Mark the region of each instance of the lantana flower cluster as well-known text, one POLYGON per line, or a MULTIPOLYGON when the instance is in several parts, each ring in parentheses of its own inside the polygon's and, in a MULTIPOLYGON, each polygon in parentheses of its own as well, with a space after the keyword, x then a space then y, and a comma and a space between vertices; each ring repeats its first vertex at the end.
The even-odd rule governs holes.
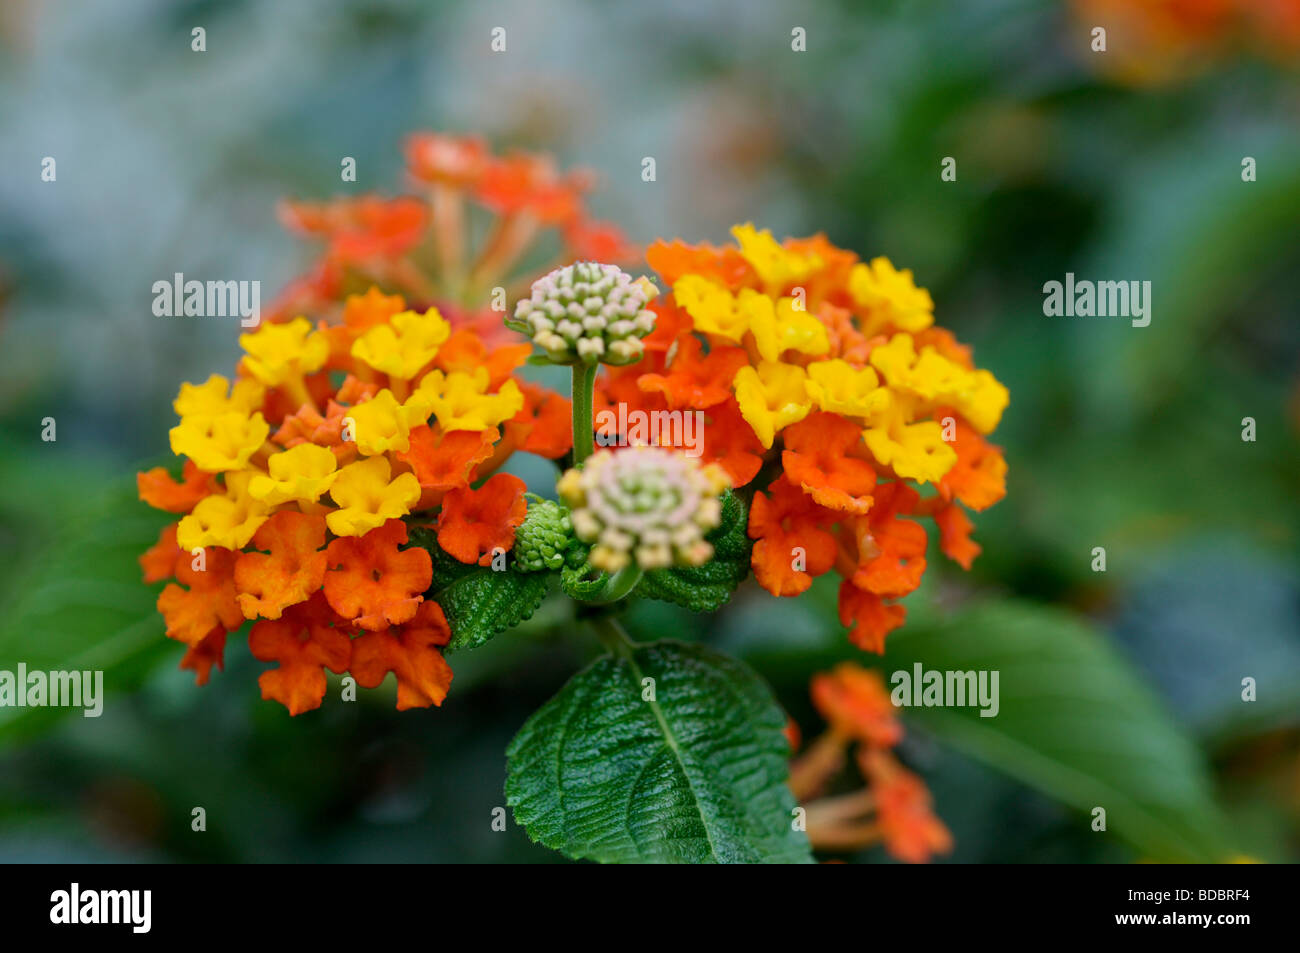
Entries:
POLYGON ((180 518, 141 559, 146 582, 174 579, 158 597, 169 635, 188 646, 181 666, 195 670, 201 685, 222 662, 227 636, 251 619, 252 654, 280 666, 261 675, 262 692, 297 713, 318 707, 327 685, 323 670, 348 671, 366 688, 396 672, 399 709, 441 703, 452 674, 440 651, 450 637, 440 606, 424 595, 431 579, 431 557, 408 544, 408 525, 432 525, 444 550, 465 564, 487 560, 494 549, 509 550, 528 509, 520 480, 494 471, 517 449, 557 459, 572 447, 570 401, 513 375, 532 349, 502 325, 505 301, 518 299, 538 273, 582 257, 624 262, 638 255, 616 227, 591 219, 583 199, 595 180, 586 170, 563 171, 546 155, 523 152, 495 155, 481 137, 422 132, 407 139, 405 159, 413 194, 391 198, 371 193, 323 202, 285 202, 280 217, 293 232, 324 245, 310 270, 290 283, 263 315, 263 325, 240 339, 245 352, 233 381, 215 375, 202 385, 183 385, 174 405, 181 422, 171 432, 172 450, 186 459, 178 482, 161 466, 139 476, 141 499, 180 518))
POLYGON ((157 599, 169 636, 188 646, 182 664, 206 683, 213 665, 221 666, 228 635, 253 619, 248 641, 254 657, 279 664, 259 677, 263 696, 280 701, 294 714, 318 707, 326 690, 325 670, 350 673, 361 687, 377 687, 391 671, 398 681, 398 709, 441 704, 453 674, 441 654, 451 635, 440 605, 425 596, 432 580, 432 560, 426 549, 408 547, 408 523, 434 527, 441 548, 461 562, 486 564, 494 553, 508 551, 528 510, 521 479, 494 471, 516 450, 556 459, 570 450, 570 402, 513 375, 530 351, 528 343, 488 348, 472 328, 455 328, 434 308, 410 310, 402 297, 373 290, 346 298, 341 323, 312 325, 306 318, 267 324, 239 338, 244 352, 233 381, 215 374, 201 385, 183 384, 173 406, 180 420, 170 433, 172 451, 186 459, 179 482, 162 466, 138 476, 141 499, 179 517, 141 559, 146 582, 172 579, 157 599))
POLYGON ((598 384, 597 409, 630 408, 648 414, 698 410, 705 415, 701 458, 725 469, 733 486, 753 491, 748 525, 754 574, 765 590, 782 597, 804 593, 816 577, 833 570, 840 574, 839 613, 854 644, 881 653, 886 635, 904 622, 905 608, 897 601, 916 589, 926 568, 927 520, 934 523, 942 552, 968 569, 978 551, 967 510, 983 510, 1004 496, 1006 463, 988 439, 1008 403, 1008 392, 990 373, 974 366, 970 350, 934 323, 933 300, 911 275, 881 256, 866 263, 820 236, 777 242, 770 233, 745 224, 732 229, 737 244, 721 247, 660 241, 649 248, 646 259, 671 292, 652 303, 656 329, 644 340, 645 358, 632 366, 610 368, 598 384))

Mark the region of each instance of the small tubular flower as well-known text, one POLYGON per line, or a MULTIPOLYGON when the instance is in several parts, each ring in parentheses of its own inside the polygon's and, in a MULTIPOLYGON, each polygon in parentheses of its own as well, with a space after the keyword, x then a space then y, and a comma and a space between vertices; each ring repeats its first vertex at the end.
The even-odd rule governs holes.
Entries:
POLYGON ((491 477, 478 489, 463 487, 451 490, 444 499, 437 525, 439 546, 461 562, 489 566, 495 551, 507 552, 514 544, 516 530, 524 521, 528 505, 524 497, 525 484, 516 476, 500 473, 491 477))
POLYGON ((811 681, 810 694, 814 705, 833 730, 870 745, 892 747, 902 739, 903 730, 883 677, 878 671, 864 668, 852 662, 843 662, 829 672, 816 674, 811 681))
POLYGON ((423 315, 412 311, 404 311, 392 317, 390 321, 374 326, 363 334, 351 347, 351 355, 375 370, 388 375, 391 379, 410 381, 422 369, 433 361, 440 347, 451 335, 451 327, 436 308, 430 308, 423 315))
POLYGON ((365 630, 378 631, 411 621, 432 581, 432 561, 428 552, 419 548, 399 549, 408 539, 406 525, 395 518, 359 537, 334 539, 326 549, 327 565, 323 587, 325 597, 332 610, 355 626, 365 630))
POLYGON ((693 336, 685 336, 664 373, 647 373, 639 376, 638 385, 642 391, 662 393, 670 408, 679 409, 683 408, 706 409, 727 400, 731 395, 730 383, 740 369, 749 363, 745 350, 736 347, 716 346, 705 355, 701 341, 693 336))
POLYGON ((337 536, 362 536, 392 519, 407 515, 420 497, 420 484, 412 473, 403 473, 393 478, 388 457, 377 456, 364 459, 348 465, 339 472, 329 494, 339 508, 327 514, 328 528, 337 536))
POLYGON ((268 458, 269 476, 260 473, 252 475, 248 483, 248 493, 254 499, 269 506, 290 502, 315 502, 330 489, 337 478, 337 459, 329 449, 309 443, 302 443, 268 458))
POLYGON ((250 416, 237 410, 215 414, 190 414, 170 431, 170 444, 174 454, 187 457, 201 470, 212 473, 244 469, 255 452, 260 449, 270 433, 270 426, 259 411, 250 416))
POLYGON ((285 324, 265 323, 255 332, 240 335, 239 342, 246 353, 240 365, 249 375, 267 387, 276 387, 301 379, 302 375, 319 370, 325 363, 329 355, 329 343, 325 337, 312 329, 311 324, 304 318, 297 318, 285 324))
POLYGON ((176 565, 176 582, 165 587, 158 597, 157 607, 166 622, 166 635, 190 646, 196 645, 215 628, 236 629, 243 623, 243 615, 239 608, 234 579, 234 553, 212 546, 198 556, 187 558, 188 554, 182 555, 176 565))
POLYGON ((837 553, 835 539, 826 528, 834 517, 786 479, 782 478, 772 484, 768 493, 755 493, 749 516, 748 535, 755 540, 751 560, 757 582, 774 595, 791 596, 800 594, 808 589, 814 577, 826 573, 834 566, 837 553))
POLYGON ((714 547, 703 537, 720 523, 721 515, 720 495, 731 484, 723 468, 660 448, 636 446, 616 452, 600 450, 587 460, 583 469, 569 469, 556 485, 562 501, 569 507, 572 524, 578 539, 594 544, 589 557, 592 566, 612 573, 634 563, 645 571, 674 565, 699 566, 712 557, 714 547))
POLYGON ((177 529, 177 543, 186 551, 212 546, 233 550, 241 550, 270 515, 270 507, 251 496, 248 485, 253 475, 248 471, 226 474, 226 494, 206 497, 197 504, 192 512, 181 520, 177 529))
POLYGON ((877 461, 891 468, 899 476, 921 482, 938 482, 957 461, 956 451, 943 439, 943 428, 937 421, 929 420, 910 423, 906 402, 895 397, 888 409, 882 413, 877 421, 863 431, 863 438, 877 461))
POLYGON ((860 431, 853 423, 839 416, 822 412, 815 414, 786 429, 782 463, 789 481, 796 483, 818 503, 830 509, 861 515, 870 509, 877 476, 871 465, 863 458, 866 454, 860 431))
POLYGON ((500 434, 494 429, 475 431, 443 431, 439 428, 421 426, 411 431, 409 449, 396 455, 398 460, 410 466, 423 490, 444 491, 468 485, 472 480, 477 466, 490 458, 500 434))
POLYGON ((286 510, 277 513, 259 528, 252 541, 254 548, 267 552, 243 552, 236 557, 233 580, 238 591, 237 600, 245 618, 278 619, 286 608, 305 601, 323 585, 326 560, 325 546, 326 526, 324 517, 286 510))
POLYGON ((725 287, 703 276, 691 274, 680 277, 673 286, 674 297, 677 303, 691 317, 695 330, 739 343, 749 329, 751 313, 758 307, 757 300, 763 298, 751 289, 742 289, 739 300, 725 287))
POLYGON ((148 471, 137 474, 137 490, 141 500, 158 509, 173 513, 189 513, 199 501, 220 489, 214 474, 202 471, 192 460, 186 460, 183 466, 181 482, 174 481, 165 467, 156 467, 148 471))
POLYGON ((655 295, 654 285, 647 279, 634 279, 615 265, 580 262, 550 272, 532 284, 530 297, 519 302, 516 307, 514 325, 527 333, 553 364, 597 364, 625 365, 638 360, 644 352, 643 338, 655 328, 655 313, 646 306, 655 295))
POLYGON ((327 689, 324 668, 339 674, 346 671, 351 660, 352 642, 347 631, 334 625, 335 616, 319 591, 309 602, 289 608, 280 619, 256 622, 249 633, 249 647, 253 656, 259 660, 278 663, 278 667, 258 676, 263 698, 280 701, 293 716, 319 707, 327 689))
POLYGON ((787 288, 804 280, 823 266, 824 262, 818 255, 798 252, 782 246, 767 229, 759 231, 751 223, 732 227, 731 232, 739 244, 742 257, 748 262, 766 286, 780 288, 787 288))
POLYGON ((946 853, 952 849, 953 839, 948 829, 932 811, 932 796, 922 780, 899 764, 891 753, 877 748, 861 748, 858 753, 860 769, 867 778, 877 805, 878 824, 887 849, 899 859, 909 863, 925 863, 936 853, 946 853))
POLYGON ((350 408, 347 415, 352 421, 352 436, 359 452, 366 456, 395 452, 399 453, 409 450, 411 422, 423 423, 422 415, 418 409, 401 405, 390 390, 384 388, 371 398, 350 408))
POLYGON ((780 360, 785 351, 791 350, 812 356, 824 355, 829 351, 830 345, 826 327, 814 316, 795 306, 795 298, 781 297, 775 301, 765 296, 754 295, 751 299, 755 305, 749 313, 749 329, 754 338, 756 348, 764 361, 773 362, 780 360))
POLYGON ((177 397, 173 403, 174 410, 180 418, 212 416, 234 412, 249 415, 263 404, 264 388, 259 382, 246 378, 239 378, 232 383, 222 376, 213 373, 203 385, 182 383, 177 397))
POLYGON ((847 361, 838 359, 811 362, 806 368, 808 376, 805 387, 809 396, 820 410, 845 416, 864 418, 874 417, 890 404, 890 391, 881 386, 875 371, 869 367, 856 367, 847 361))
POLYGON ((928 291, 915 285, 912 273, 909 269, 897 270, 887 258, 881 256, 873 259, 869 264, 861 263, 854 266, 849 276, 848 291, 855 303, 867 309, 865 332, 871 335, 889 326, 910 333, 922 331, 933 323, 933 301, 928 291))
POLYGON ((435 602, 425 600, 412 619, 400 626, 378 631, 365 632, 352 643, 351 672, 362 687, 377 688, 390 671, 394 674, 398 685, 396 706, 398 710, 439 706, 446 697, 452 678, 452 672, 440 649, 450 641, 451 632, 441 607, 435 602))
POLYGON ((524 395, 514 380, 507 380, 496 394, 489 391, 489 375, 485 368, 480 367, 474 373, 456 372, 447 375, 436 369, 425 376, 419 388, 405 406, 416 416, 426 418, 432 414, 444 431, 464 430, 479 431, 496 427, 515 416, 524 406, 524 395))
POLYGON ((803 368, 793 365, 764 361, 756 367, 748 366, 741 368, 734 379, 735 395, 742 415, 765 448, 771 448, 777 432, 807 416, 812 407, 805 384, 807 375, 803 368))

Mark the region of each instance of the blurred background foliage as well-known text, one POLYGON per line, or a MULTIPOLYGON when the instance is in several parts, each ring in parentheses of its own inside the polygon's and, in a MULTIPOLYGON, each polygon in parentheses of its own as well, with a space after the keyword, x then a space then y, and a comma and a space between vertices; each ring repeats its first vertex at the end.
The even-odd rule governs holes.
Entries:
MULTIPOLYGON (((982 720, 955 711, 907 712, 903 756, 930 784, 961 861, 1120 861, 1161 858, 1300 860, 1299 310, 1293 279, 1300 270, 1300 12, 1294 3, 990 0, 951 3, 557 2, 6 0, 0 23, 0 666, 103 668, 112 696, 99 720, 49 711, 0 711, 0 860, 556 861, 514 827, 494 833, 508 738, 597 648, 550 603, 521 632, 452 658, 456 681, 443 709, 396 713, 391 686, 296 719, 258 697, 258 663, 235 641, 224 672, 201 690, 181 671, 134 561, 162 522, 134 500, 133 473, 164 450, 177 385, 233 367, 238 327, 221 319, 165 320, 151 315, 152 282, 173 275, 260 279, 268 299, 307 259, 275 222, 276 199, 400 188, 400 140, 415 128, 486 132, 497 145, 542 148, 602 174, 593 208, 644 242, 661 235, 722 241, 730 224, 750 219, 783 235, 826 231, 835 243, 912 268, 936 299, 938 315, 1012 391, 998 438, 1010 463, 1007 500, 975 519, 984 552, 969 575, 936 560, 886 658, 871 665, 1001 669, 1002 715, 982 720), (1043 316, 1041 286, 1065 275, 1153 282, 1153 322, 1043 316), (1088 810, 1108 806, 1110 832, 1091 832, 1088 810), (338 182, 343 155, 358 159, 358 184, 338 182), (38 181, 44 155, 58 158, 57 186, 38 181), (1094 54, 1088 31, 1107 25, 1111 50, 1094 54), (489 31, 507 27, 508 52, 489 53, 489 31), (791 27, 807 29, 808 52, 790 52, 791 27), (206 27, 208 52, 190 52, 192 27, 206 27), (57 418, 57 443, 40 442, 40 420, 57 418), (192 807, 207 809, 207 833, 190 832, 192 807), (957 158, 957 181, 939 181, 942 157, 957 158), (1258 702, 1240 701, 1244 676, 1258 680, 1258 702), (640 181, 645 155, 657 157, 657 182, 640 181), (1091 571, 1093 547, 1107 548, 1107 572, 1091 571), (1256 158, 1258 181, 1242 182, 1242 157, 1256 158), (1257 421, 1258 440, 1242 442, 1242 417, 1257 421)), ((806 694, 809 675, 853 654, 833 616, 833 594, 820 584, 806 599, 779 602, 747 586, 717 618, 641 605, 628 621, 636 636, 704 639, 755 664, 808 735, 821 729, 806 694)))

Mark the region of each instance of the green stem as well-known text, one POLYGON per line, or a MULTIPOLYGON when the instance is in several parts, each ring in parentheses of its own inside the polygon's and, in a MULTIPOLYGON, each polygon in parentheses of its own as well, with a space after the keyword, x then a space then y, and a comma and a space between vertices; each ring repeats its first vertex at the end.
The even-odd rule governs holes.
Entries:
POLYGON ((606 616, 590 619, 590 625, 604 647, 612 654, 630 658, 634 650, 635 645, 617 620, 611 617, 606 616))
POLYGON ((572 420, 574 465, 582 464, 594 451, 594 425, 593 406, 595 378, 600 365, 581 363, 572 366, 572 420))

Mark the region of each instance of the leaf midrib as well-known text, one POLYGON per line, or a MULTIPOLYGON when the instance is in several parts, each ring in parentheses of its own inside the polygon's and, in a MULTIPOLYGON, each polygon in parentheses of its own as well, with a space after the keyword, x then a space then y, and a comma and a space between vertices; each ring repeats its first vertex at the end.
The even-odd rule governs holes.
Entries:
MULTIPOLYGON (((707 840, 711 858, 718 860, 717 848, 713 840, 708 821, 702 809, 702 803, 681 753, 676 737, 666 719, 658 702, 657 690, 648 702, 664 735, 665 743, 679 766, 685 779, 707 840)), ((642 683, 643 673, 635 658, 635 651, 627 652, 625 656, 633 675, 633 690, 639 693, 642 683)), ((634 785, 629 791, 629 813, 634 789, 634 785)))

